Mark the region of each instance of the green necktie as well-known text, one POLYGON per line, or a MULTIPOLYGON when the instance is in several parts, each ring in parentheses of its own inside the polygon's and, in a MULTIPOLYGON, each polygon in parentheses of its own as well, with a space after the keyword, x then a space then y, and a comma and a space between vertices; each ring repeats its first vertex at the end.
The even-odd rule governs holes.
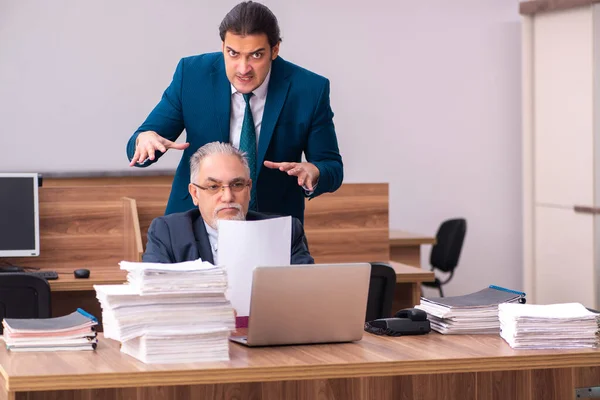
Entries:
POLYGON ((250 106, 250 99, 253 93, 247 93, 242 95, 246 103, 245 112, 241 130, 240 142, 239 149, 245 152, 250 169, 250 177, 252 181, 251 198, 249 208, 250 210, 257 211, 257 206, 256 189, 257 185, 256 178, 256 172, 257 168, 256 163, 256 158, 257 144, 255 127, 250 106))

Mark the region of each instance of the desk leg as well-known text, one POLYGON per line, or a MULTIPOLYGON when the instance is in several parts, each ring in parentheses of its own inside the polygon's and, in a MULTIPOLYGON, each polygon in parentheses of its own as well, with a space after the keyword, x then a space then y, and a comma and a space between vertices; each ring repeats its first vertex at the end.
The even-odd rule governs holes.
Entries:
POLYGON ((397 262, 421 268, 421 260, 420 245, 415 245, 413 246, 390 246, 390 259, 397 262))
POLYGON ((421 286, 420 282, 412 283, 396 283, 394 298, 392 305, 392 315, 399 310, 405 308, 411 308, 420 303, 421 291, 421 286))

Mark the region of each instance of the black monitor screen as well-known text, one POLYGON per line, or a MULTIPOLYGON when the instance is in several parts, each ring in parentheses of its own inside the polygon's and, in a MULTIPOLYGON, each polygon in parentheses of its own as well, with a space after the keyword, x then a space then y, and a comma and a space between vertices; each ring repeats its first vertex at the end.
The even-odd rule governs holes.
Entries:
POLYGON ((39 255, 39 235, 37 183, 37 174, 0 174, 0 257, 9 257, 34 256, 39 255))

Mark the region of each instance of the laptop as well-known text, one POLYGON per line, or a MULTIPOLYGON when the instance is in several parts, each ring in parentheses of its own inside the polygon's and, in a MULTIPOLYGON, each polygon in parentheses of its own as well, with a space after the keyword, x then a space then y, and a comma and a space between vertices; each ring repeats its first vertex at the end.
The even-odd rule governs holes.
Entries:
POLYGON ((298 265, 275 267, 256 267, 253 276, 247 336, 231 336, 230 340, 248 346, 291 345, 301 344, 348 342, 361 340, 363 335, 369 287, 371 266, 367 263, 354 263, 350 264, 328 264, 298 265))

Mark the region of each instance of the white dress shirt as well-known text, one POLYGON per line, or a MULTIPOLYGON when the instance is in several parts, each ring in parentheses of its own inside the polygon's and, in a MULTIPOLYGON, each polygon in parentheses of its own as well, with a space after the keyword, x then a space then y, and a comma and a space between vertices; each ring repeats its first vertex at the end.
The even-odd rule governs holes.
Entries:
MULTIPOLYGON (((231 86, 231 102, 230 125, 230 139, 231 143, 235 148, 239 149, 242 125, 244 118, 246 104, 244 99, 242 93, 238 92, 232 84, 231 86)), ((270 77, 270 70, 263 83, 253 91, 254 95, 250 97, 250 106, 255 127, 257 147, 261 128, 270 77)))
MULTIPOLYGON (((231 84, 231 102, 230 125, 230 139, 231 143, 235 148, 239 149, 241 135, 241 131, 244 117, 246 104, 242 94, 231 84)), ((250 97, 250 107, 252 112, 256 135, 257 149, 259 140, 260 133, 270 78, 270 70, 263 83, 253 91, 254 95, 250 97)), ((306 184, 302 186, 306 196, 310 196, 316 187, 316 183, 313 188, 313 191, 309 191, 306 184)))
MULTIPOLYGON (((214 262, 213 265, 218 265, 218 260, 217 256, 218 250, 218 231, 213 228, 204 221, 210 244, 214 262)), ((205 261, 207 260, 202 260, 205 261)))

